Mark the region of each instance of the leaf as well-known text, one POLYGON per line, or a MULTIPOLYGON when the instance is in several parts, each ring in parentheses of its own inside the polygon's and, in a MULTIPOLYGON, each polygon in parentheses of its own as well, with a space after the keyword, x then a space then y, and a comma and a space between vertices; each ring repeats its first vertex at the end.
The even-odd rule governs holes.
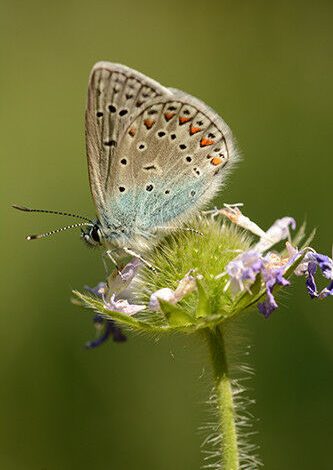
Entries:
POLYGON ((159 299, 159 304, 162 311, 165 315, 168 321, 170 326, 175 327, 179 327, 188 326, 193 324, 193 320, 191 316, 178 306, 164 300, 159 299))
POLYGON ((73 291, 73 294, 77 296, 83 304, 85 306, 94 310, 106 318, 110 318, 114 320, 119 324, 128 327, 128 328, 138 330, 150 332, 168 332, 171 328, 167 325, 161 325, 149 323, 134 316, 130 316, 121 312, 110 310, 105 307, 103 302, 98 299, 91 296, 83 294, 77 291, 73 291))
POLYGON ((201 279, 196 278, 196 282, 198 293, 198 301, 196 311, 196 317, 198 318, 207 316, 211 314, 211 307, 210 302, 205 289, 201 280, 201 279))
POLYGON ((303 248, 309 247, 310 244, 314 238, 316 233, 316 228, 312 230, 312 231, 303 244, 300 249, 305 249, 303 248))
MULTIPOLYGON (((291 244, 296 247, 299 245, 304 238, 306 234, 306 222, 304 221, 303 223, 295 234, 291 241, 291 244)), ((284 251, 286 251, 285 249, 284 251)))

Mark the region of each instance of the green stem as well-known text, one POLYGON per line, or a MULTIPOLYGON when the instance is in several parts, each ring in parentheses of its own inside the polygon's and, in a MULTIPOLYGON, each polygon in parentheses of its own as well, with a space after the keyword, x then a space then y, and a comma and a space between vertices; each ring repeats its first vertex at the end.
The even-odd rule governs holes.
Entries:
POLYGON ((219 432, 221 436, 221 469, 226 470, 239 470, 239 452, 237 440, 236 417, 231 380, 229 376, 227 357, 225 347, 225 343, 221 328, 217 327, 213 329, 206 330, 208 342, 210 350, 212 362, 218 411, 219 428, 219 432))

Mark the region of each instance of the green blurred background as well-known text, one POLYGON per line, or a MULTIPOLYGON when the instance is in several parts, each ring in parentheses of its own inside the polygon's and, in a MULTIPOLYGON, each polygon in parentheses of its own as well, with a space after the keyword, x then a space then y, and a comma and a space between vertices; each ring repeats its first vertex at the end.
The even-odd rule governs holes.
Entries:
MULTIPOLYGON (((100 59, 124 63, 166 84, 185 90, 209 103, 232 126, 244 158, 223 194, 223 202, 245 202, 245 212, 266 229, 279 216, 292 215, 300 222, 306 217, 309 227, 319 227, 314 246, 329 254, 332 242, 332 222, 333 10, 333 2, 287 1, 273 2, 211 1, 61 1, 55 2, 2 0, 0 13, 1 147, 2 305, 0 321, 0 468, 6 470, 110 469, 123 470, 197 470, 201 466, 199 425, 207 418, 203 404, 210 387, 204 346, 188 338, 162 338, 158 341, 132 335, 126 344, 108 343, 96 351, 84 351, 83 344, 94 335, 90 314, 70 304, 71 289, 95 284, 105 275, 98 251, 87 250, 75 230, 41 242, 27 243, 23 235, 60 226, 68 221, 52 216, 20 214, 10 208, 11 202, 93 215, 86 170, 83 120, 88 75, 93 64, 100 59)), ((241 322, 252 348, 248 361, 256 370, 250 395, 258 401, 254 408, 261 456, 267 469, 332 469, 333 318, 331 298, 324 303, 312 301, 306 295, 303 280, 298 280, 282 300, 282 307, 267 321, 255 311, 241 322)))

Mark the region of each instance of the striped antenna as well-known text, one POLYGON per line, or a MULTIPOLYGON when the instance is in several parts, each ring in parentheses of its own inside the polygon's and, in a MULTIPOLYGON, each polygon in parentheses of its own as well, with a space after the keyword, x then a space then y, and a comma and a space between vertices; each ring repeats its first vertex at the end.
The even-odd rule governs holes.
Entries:
POLYGON ((29 208, 24 206, 14 204, 12 207, 18 210, 25 212, 29 212, 46 213, 60 215, 72 217, 77 218, 88 221, 92 224, 94 223, 88 218, 80 215, 68 213, 67 212, 50 210, 29 208))
POLYGON ((65 231, 69 229, 85 226, 93 226, 93 223, 75 223, 77 224, 73 224, 57 229, 47 232, 40 234, 30 235, 26 237, 27 240, 31 240, 45 238, 57 233, 65 231))

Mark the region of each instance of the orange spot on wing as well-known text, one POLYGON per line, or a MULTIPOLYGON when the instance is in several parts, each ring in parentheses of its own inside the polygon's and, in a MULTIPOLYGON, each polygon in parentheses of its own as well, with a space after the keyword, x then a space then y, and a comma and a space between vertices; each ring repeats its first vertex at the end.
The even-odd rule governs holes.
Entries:
POLYGON ((128 132, 131 137, 134 137, 136 133, 136 128, 132 127, 129 131, 130 132, 128 132))
POLYGON ((181 125, 186 123, 192 119, 190 117, 180 116, 179 118, 179 122, 181 125))
POLYGON ((213 157, 210 162, 212 165, 216 166, 222 163, 222 159, 219 157, 213 157))
POLYGON ((200 147, 208 146, 213 144, 216 142, 212 140, 207 138, 203 137, 200 142, 200 147))
POLYGON ((151 129, 152 127, 155 123, 156 122, 152 119, 145 119, 144 122, 144 124, 147 129, 151 129))
POLYGON ((168 121, 176 114, 172 112, 166 112, 168 113, 164 113, 164 116, 167 121, 168 121))
POLYGON ((201 131, 201 128, 197 127, 193 127, 193 125, 190 129, 190 134, 192 135, 196 133, 201 131))

